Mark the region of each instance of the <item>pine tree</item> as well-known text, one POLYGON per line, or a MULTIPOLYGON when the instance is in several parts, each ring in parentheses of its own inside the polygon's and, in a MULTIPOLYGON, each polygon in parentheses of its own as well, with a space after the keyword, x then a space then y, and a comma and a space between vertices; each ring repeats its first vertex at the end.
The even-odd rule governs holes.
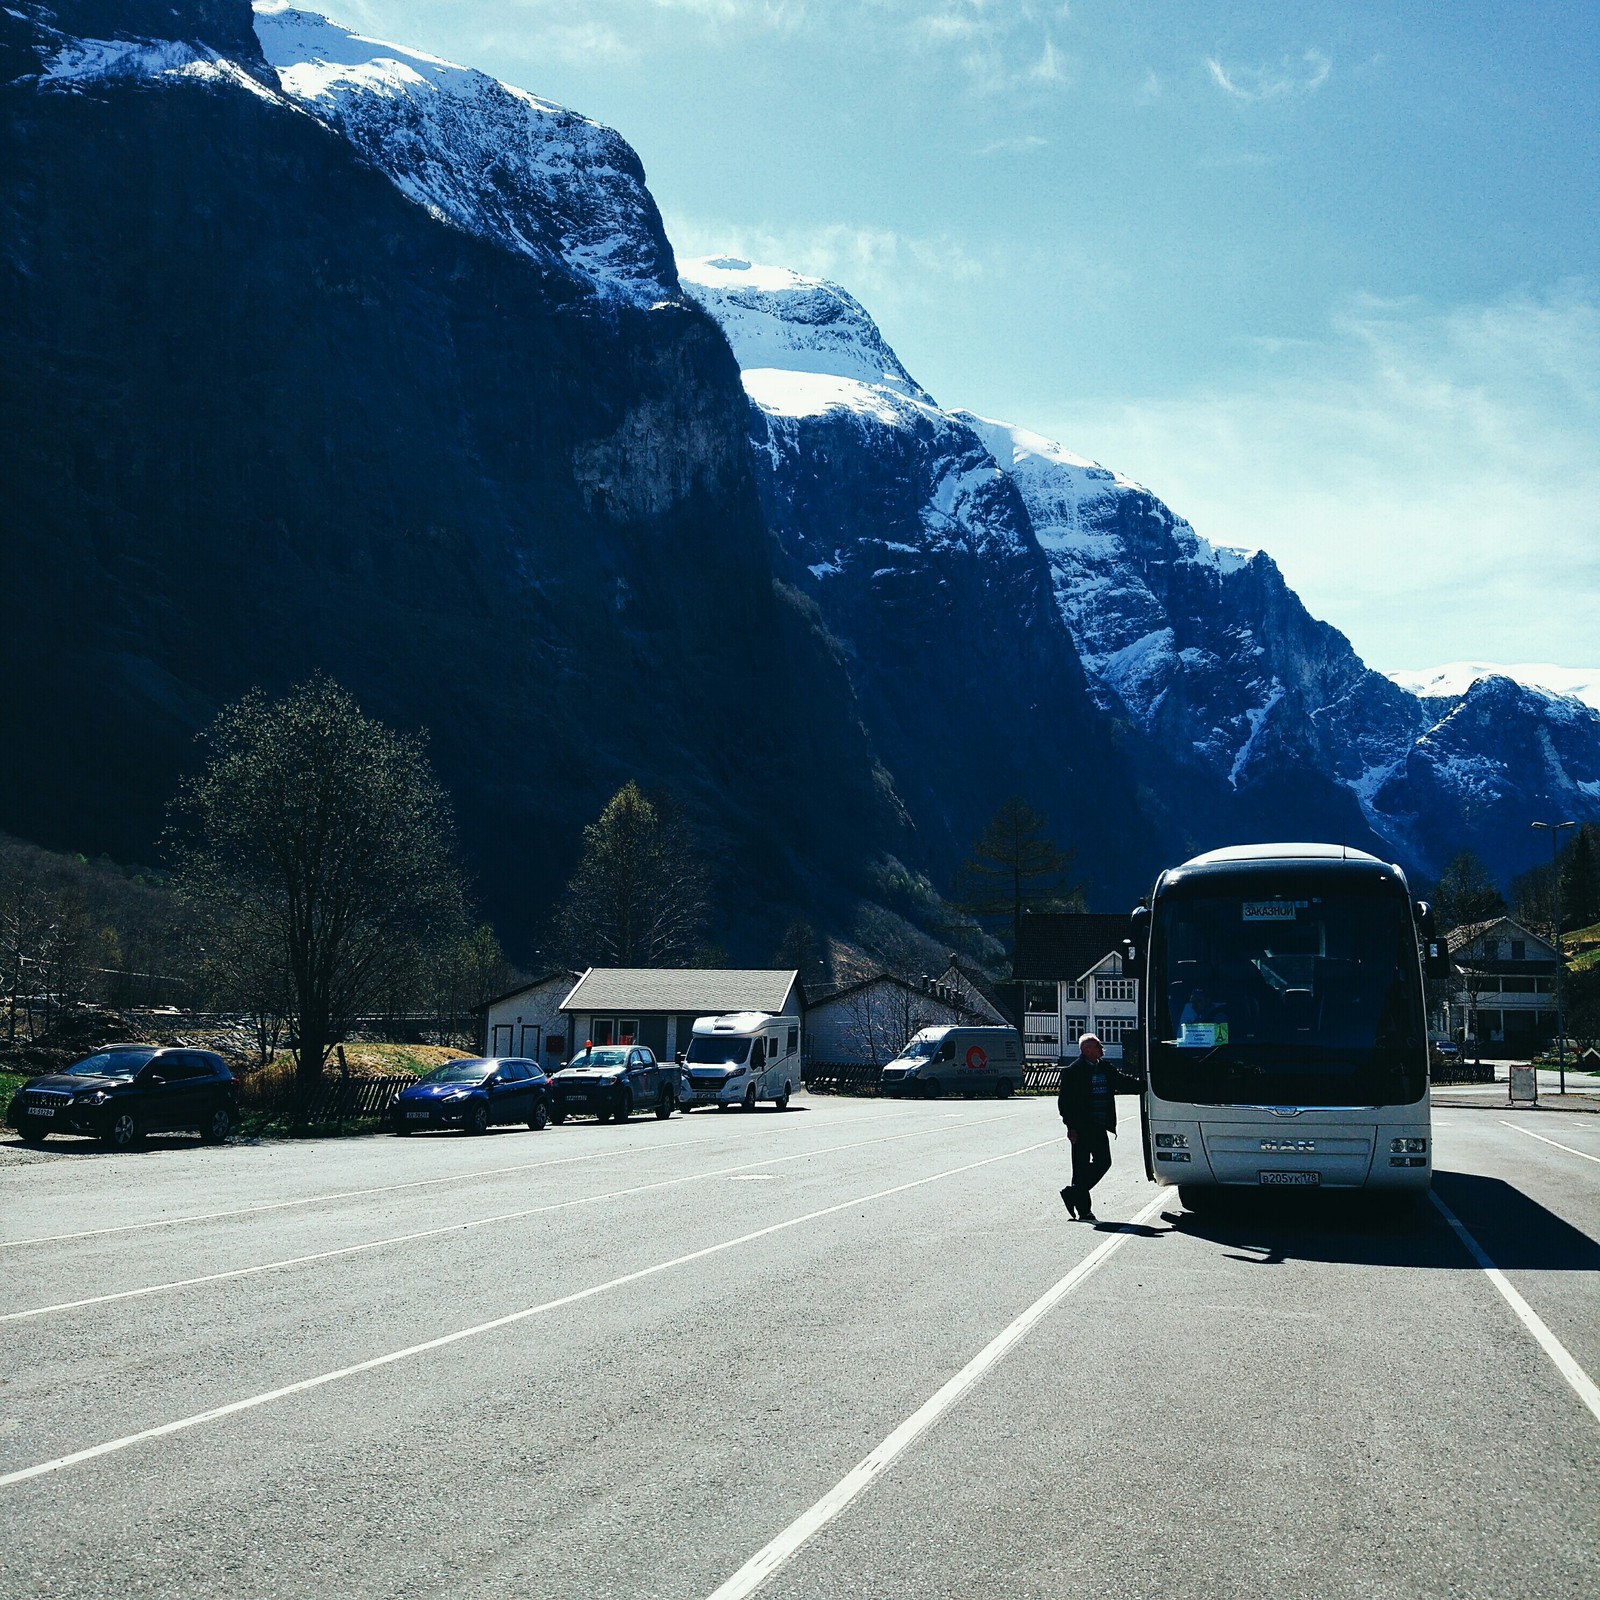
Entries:
POLYGON ((1020 937, 1021 918, 1025 910, 1081 910, 1085 906, 1081 889, 1065 881, 1073 860, 1073 851, 1062 851, 1048 836, 1048 819, 1016 795, 1003 802, 975 844, 958 877, 956 900, 959 909, 981 920, 1010 921, 1013 957, 1020 937))

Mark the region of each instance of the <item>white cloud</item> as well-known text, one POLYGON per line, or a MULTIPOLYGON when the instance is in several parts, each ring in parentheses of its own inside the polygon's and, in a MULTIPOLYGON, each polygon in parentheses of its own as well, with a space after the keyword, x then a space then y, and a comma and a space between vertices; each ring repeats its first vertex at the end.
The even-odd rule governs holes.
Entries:
POLYGON ((1039 135, 1021 135, 995 140, 981 147, 978 154, 984 156, 1000 153, 1023 153, 1047 147, 1049 143, 1048 139, 1039 135))
POLYGON ((1257 371, 1229 387, 1100 410, 1084 406, 1050 424, 1066 443, 1135 475, 1216 541, 1266 548, 1313 612, 1343 630, 1370 663, 1381 668, 1473 656, 1596 665, 1594 618, 1600 615, 1600 293, 1591 285, 1569 285, 1547 294, 1446 310, 1358 297, 1340 308, 1323 340, 1259 343, 1257 371))
POLYGON ((1262 65, 1226 67, 1217 57, 1206 58, 1205 64, 1214 82, 1230 96, 1244 102, 1266 101, 1313 93, 1325 83, 1333 69, 1330 58, 1317 49, 1308 49, 1298 58, 1286 57, 1275 67, 1262 65))

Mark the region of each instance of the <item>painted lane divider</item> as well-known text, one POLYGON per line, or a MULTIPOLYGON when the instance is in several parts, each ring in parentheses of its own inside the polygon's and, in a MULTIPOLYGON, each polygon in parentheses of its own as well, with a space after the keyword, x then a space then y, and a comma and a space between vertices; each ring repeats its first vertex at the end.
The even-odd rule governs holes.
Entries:
MULTIPOLYGON (((811 1538, 844 1509, 949 1410, 1055 1306, 1134 1235, 1122 1231, 1105 1240, 1026 1309, 816 1503, 767 1544, 710 1595, 707 1600, 741 1600, 761 1586, 811 1538)), ((1143 1224, 1172 1198, 1165 1187, 1132 1217, 1129 1228, 1143 1224)))
POLYGON ((897 1142, 949 1130, 929 1129, 845 1143, 642 1184, 589 1196, 581 1196, 460 1222, 453 1222, 383 1238, 272 1261, 6 1313, 0 1313, 0 1324, 25 1321, 48 1315, 117 1302, 324 1261, 427 1238, 441 1236, 692 1183, 749 1172, 768 1167, 888 1142, 897 1142))
POLYGON ((1579 1150, 1546 1137, 1529 1129, 1520 1126, 1501 1118, 1501 1125, 1565 1152, 1600 1164, 1600 1156, 1579 1150))
POLYGON ((0 1489, 94 1460, 155 1439, 165 1437, 471 1339, 639 1282, 665 1272, 850 1209, 1060 1144, 1059 1136, 999 1155, 989 1157, 818 1209, 608 1280, 609 1281, 370 1359, 0 1475, 0 1489))
MULTIPOLYGON (((195 1213, 51 1235, 31 1236, 10 1240, 0 1239, 0 1251, 31 1245, 57 1243, 172 1226, 208 1222, 341 1200, 407 1191, 555 1167, 615 1159, 658 1151, 668 1147, 651 1141, 577 1156, 562 1157, 441 1175, 437 1177, 332 1192, 205 1213, 195 1213)), ((713 1136, 687 1140, 673 1148, 726 1143, 713 1136)), ((992 1116, 979 1122, 1001 1120, 992 1116)))
POLYGON ((1430 1198, 1478 1265, 1552 1361, 1585 1406, 1600 1422, 1600 1390, 1551 1330, 1507 1279, 1451 1209, 1435 1191, 1430 1191, 1430 1198))

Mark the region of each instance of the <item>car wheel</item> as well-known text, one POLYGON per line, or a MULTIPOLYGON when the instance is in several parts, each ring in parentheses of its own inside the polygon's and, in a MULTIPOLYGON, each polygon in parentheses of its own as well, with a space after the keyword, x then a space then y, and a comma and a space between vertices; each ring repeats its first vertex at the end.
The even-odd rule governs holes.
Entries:
POLYGON ((233 1128, 233 1118, 229 1109, 224 1105, 219 1105, 213 1111, 209 1120, 201 1131, 200 1136, 203 1142, 210 1144, 220 1144, 226 1141, 233 1128))
POLYGON ((463 1124, 464 1132, 470 1135, 482 1135, 486 1133, 489 1121, 487 1107, 480 1103, 470 1106, 466 1113, 463 1124))
POLYGON ((940 1084, 936 1078, 931 1078, 924 1083, 924 1097, 930 1100, 938 1098, 940 1093, 940 1084))
POLYGON ((664 1120, 670 1118, 673 1110, 673 1100, 668 1090, 661 1093, 656 1110, 657 1119, 664 1120))
POLYGON ((752 1112, 756 1111, 757 1101, 755 1086, 751 1085, 747 1089, 741 1105, 744 1112, 752 1112))
POLYGON ((102 1142, 106 1148, 115 1151, 126 1151, 131 1149, 139 1142, 140 1132, 136 1118, 131 1109, 122 1109, 115 1112, 103 1127, 102 1142))
POLYGON ((615 1120, 619 1123, 626 1122, 631 1117, 633 1109, 631 1097, 624 1095, 619 1101, 614 1114, 615 1120))
POLYGON ((537 1098, 534 1103, 533 1108, 528 1120, 528 1127, 534 1131, 542 1131, 547 1125, 550 1119, 549 1107, 544 1099, 537 1098))

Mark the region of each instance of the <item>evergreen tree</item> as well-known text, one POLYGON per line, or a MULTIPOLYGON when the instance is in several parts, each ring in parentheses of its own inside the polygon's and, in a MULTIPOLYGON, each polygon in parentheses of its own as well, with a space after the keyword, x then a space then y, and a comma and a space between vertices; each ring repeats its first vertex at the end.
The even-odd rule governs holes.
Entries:
POLYGON ((631 780, 616 793, 596 821, 584 829, 584 853, 557 917, 557 940, 573 964, 646 967, 690 964, 699 945, 707 909, 707 873, 682 819, 666 814, 631 780))
POLYGON ((1009 924, 1014 958, 1024 910, 1083 910, 1082 889, 1066 882, 1074 852, 1061 850, 1048 836, 1048 819, 1016 795, 1004 800, 975 844, 971 855, 959 872, 955 902, 960 910, 980 919, 1009 924))
POLYGON ((1441 931, 1447 931, 1505 914, 1507 910, 1506 902, 1481 859, 1469 848, 1455 855, 1435 887, 1435 911, 1441 931))
POLYGON ((1564 853, 1562 860, 1562 909, 1564 926, 1569 929, 1586 928, 1600 921, 1600 828, 1586 822, 1577 831, 1576 837, 1564 853))

